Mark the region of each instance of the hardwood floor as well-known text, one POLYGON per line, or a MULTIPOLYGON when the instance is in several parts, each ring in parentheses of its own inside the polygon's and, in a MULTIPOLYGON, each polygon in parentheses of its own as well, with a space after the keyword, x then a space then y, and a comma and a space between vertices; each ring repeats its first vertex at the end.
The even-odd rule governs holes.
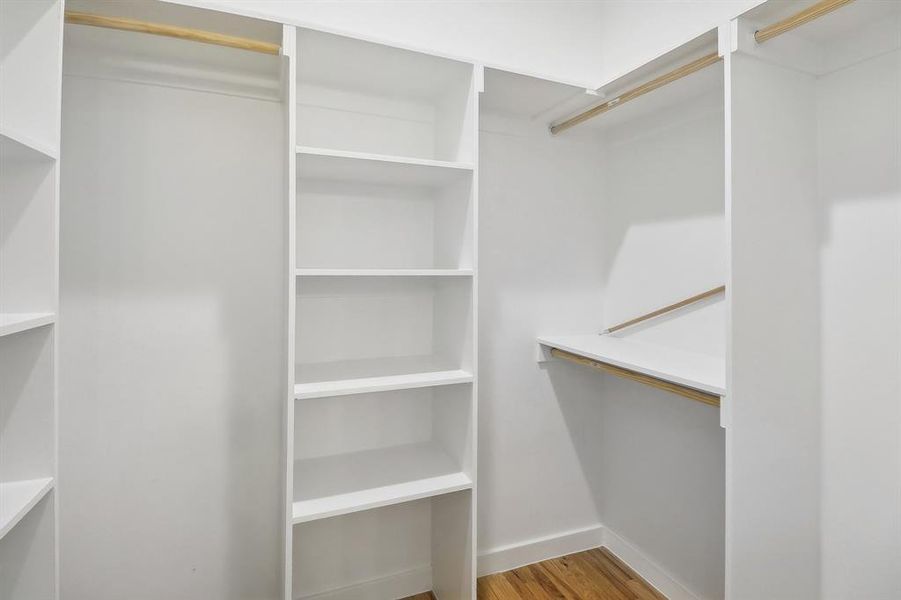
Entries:
MULTIPOLYGON (((602 547, 525 566, 509 571, 480 578, 477 583, 478 600, 667 600, 664 596, 655 590, 610 552, 602 547)), ((415 596, 404 600, 435 600, 430 593, 415 596)))

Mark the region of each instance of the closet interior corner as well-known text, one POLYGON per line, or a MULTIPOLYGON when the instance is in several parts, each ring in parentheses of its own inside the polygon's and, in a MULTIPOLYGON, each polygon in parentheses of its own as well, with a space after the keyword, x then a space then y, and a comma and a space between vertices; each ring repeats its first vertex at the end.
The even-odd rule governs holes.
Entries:
MULTIPOLYGON (((299 16, 316 3, 197 0, 0 0, 0 600, 211 598, 226 600, 476 600, 489 574, 531 599, 574 577, 580 599, 598 574, 613 599, 901 598, 901 428, 901 2, 893 0, 769 0, 665 49, 661 36, 649 61, 624 45, 598 58, 597 73, 619 73, 594 83, 538 76, 477 58, 406 46, 397 33, 417 21, 393 20, 386 40, 348 33, 299 16)), ((578 10, 633 22, 636 48, 658 15, 590 2, 578 10)), ((588 36, 593 20, 574 26, 568 14, 556 31, 588 36)), ((455 14, 485 19, 479 3, 455 3, 455 14)), ((557 42, 535 39, 525 58, 557 42)), ((473 28, 452 41, 467 49, 473 28)), ((491 41, 506 52, 512 36, 491 41)))
MULTIPOLYGON (((729 260, 725 215, 725 80, 717 30, 711 30, 598 89, 591 90, 492 69, 486 71, 480 143, 482 313, 483 362, 494 365, 488 389, 495 410, 517 410, 516 381, 526 375, 540 393, 530 400, 533 407, 540 397, 549 415, 563 414, 567 429, 540 428, 571 439, 577 463, 546 478, 563 486, 570 471, 587 480, 605 537, 597 542, 620 554, 627 549, 614 540, 627 540, 671 575, 653 577, 653 585, 667 597, 683 597, 687 588, 700 597, 723 597, 724 584, 725 447, 719 407, 726 391, 726 288, 729 260), (666 500, 635 479, 636 473, 648 481, 668 482, 666 500), (503 246, 520 236, 540 244, 503 246), (588 398, 593 406, 589 415, 581 412, 588 398), (597 434, 580 433, 585 426, 597 434)), ((479 458, 493 469, 513 468, 493 456, 479 458)), ((495 420, 498 435, 514 435, 495 420)), ((554 438, 541 444, 557 452, 554 438)))

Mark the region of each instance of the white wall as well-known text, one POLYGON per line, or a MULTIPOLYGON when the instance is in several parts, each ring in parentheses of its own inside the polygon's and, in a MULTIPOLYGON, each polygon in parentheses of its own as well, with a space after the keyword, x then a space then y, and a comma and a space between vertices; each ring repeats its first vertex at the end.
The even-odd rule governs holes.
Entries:
POLYGON ((823 299, 821 309, 822 465, 821 482, 822 598, 833 600, 854 597, 883 600, 901 597, 901 431, 901 189, 901 52, 895 51, 817 80, 818 158, 818 188, 824 216, 820 261, 823 299), (865 570, 871 575, 862 580, 852 575, 865 570))
MULTIPOLYGON (((282 106, 277 102, 224 94, 66 75, 64 80, 61 263, 60 389, 61 593, 69 600, 180 600, 269 600, 278 597, 282 431, 285 261, 282 106)), ((185 42, 152 40, 169 48, 185 42)), ((108 33, 122 40, 132 34, 108 33)))
MULTIPOLYGON (((480 333, 479 546, 481 555, 502 555, 488 559, 495 568, 518 566, 504 563, 504 555, 520 556, 511 546, 529 545, 544 537, 597 526, 600 520, 596 491, 600 484, 598 466, 598 412, 592 408, 598 394, 597 375, 586 369, 572 369, 555 390, 547 369, 536 362, 536 336, 544 334, 582 333, 601 329, 603 257, 601 230, 604 218, 601 196, 600 145, 550 138, 540 122, 529 129, 503 126, 503 121, 483 117, 480 147, 480 333)), ((527 555, 525 562, 544 557, 527 555)), ((481 568, 490 568, 483 559, 481 568)))
POLYGON ((597 87, 760 3, 764 0, 561 0, 495 0, 479 1, 435 0, 429 1, 365 0, 168 0, 175 2, 319 27, 475 61, 521 73, 539 75, 588 87, 597 87))

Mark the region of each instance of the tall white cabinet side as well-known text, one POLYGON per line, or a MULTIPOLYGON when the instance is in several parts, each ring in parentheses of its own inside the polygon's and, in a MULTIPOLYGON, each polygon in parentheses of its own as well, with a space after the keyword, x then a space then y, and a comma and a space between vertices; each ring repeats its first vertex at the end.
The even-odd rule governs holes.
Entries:
POLYGON ((0 4, 0 217, 0 421, 0 597, 10 600, 59 597, 57 422, 59 167, 63 16, 63 0, 9 0, 0 4))

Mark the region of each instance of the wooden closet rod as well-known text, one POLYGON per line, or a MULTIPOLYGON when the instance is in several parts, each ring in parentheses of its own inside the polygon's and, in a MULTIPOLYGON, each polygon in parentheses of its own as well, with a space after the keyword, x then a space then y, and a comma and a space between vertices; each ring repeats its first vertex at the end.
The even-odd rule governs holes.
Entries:
POLYGON ((611 100, 594 107, 550 127, 550 132, 555 135, 587 120, 604 113, 620 105, 625 103, 716 63, 723 59, 717 53, 713 52, 628 91, 611 100))
POLYGON ((659 379, 640 373, 554 348, 549 351, 552 356, 601 370, 608 373, 660 389, 709 405, 720 407, 721 397, 689 387, 659 379))
POLYGON ((765 27, 755 32, 754 36, 757 43, 761 43, 794 29, 833 11, 853 1, 854 0, 822 0, 805 9, 778 22, 765 27))
POLYGON ((141 21, 127 18, 109 17, 87 13, 67 10, 65 14, 66 23, 99 27, 158 35, 205 43, 241 49, 277 56, 280 52, 280 45, 278 44, 194 29, 141 21))
POLYGON ((693 304, 725 292, 726 286, 723 285, 661 308, 608 328, 601 332, 601 335, 609 334, 632 326, 693 304))

